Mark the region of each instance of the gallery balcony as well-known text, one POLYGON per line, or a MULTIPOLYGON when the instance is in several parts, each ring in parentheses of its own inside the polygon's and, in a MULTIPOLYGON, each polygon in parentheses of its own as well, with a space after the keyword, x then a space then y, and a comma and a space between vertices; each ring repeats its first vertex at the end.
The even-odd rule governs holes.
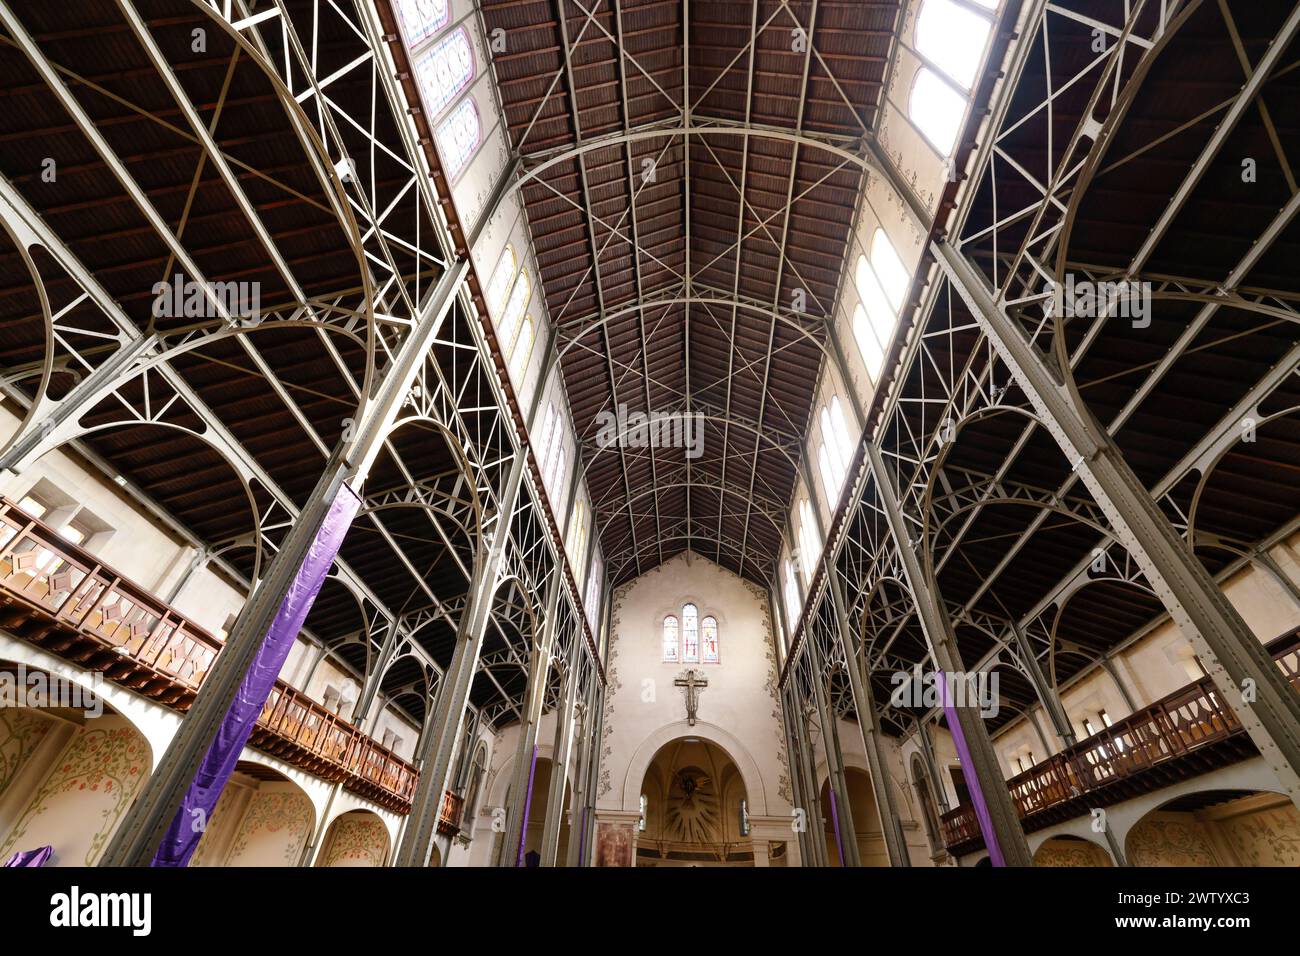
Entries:
MULTIPOLYGON (((1092 808, 1109 806, 1249 757, 1259 753, 1231 709, 1222 703, 1212 681, 1206 676, 1039 763, 1007 782, 1027 834, 1089 812, 1092 808)), ((942 838, 948 850, 959 857, 979 849, 985 844, 972 806, 962 805, 941 817, 942 838)), ((1267 647, 1292 686, 1300 690, 1300 630, 1276 639, 1267 647)))
MULTIPOLYGON (((223 645, 221 640, 7 500, 0 497, 0 628, 79 666, 102 673, 108 680, 180 712, 187 711, 223 645)), ((331 782, 335 782, 395 812, 408 813, 418 776, 414 767, 349 722, 282 681, 276 682, 249 740, 249 745, 331 782)))

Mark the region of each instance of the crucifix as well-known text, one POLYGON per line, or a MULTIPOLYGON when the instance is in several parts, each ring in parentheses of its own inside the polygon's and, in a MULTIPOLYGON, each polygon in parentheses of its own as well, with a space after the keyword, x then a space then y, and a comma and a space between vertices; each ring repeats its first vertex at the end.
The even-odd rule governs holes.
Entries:
POLYGON ((708 686, 708 680, 693 669, 688 669, 683 676, 674 680, 675 685, 685 688, 687 714, 689 726, 694 726, 696 721, 698 702, 698 691, 708 686))

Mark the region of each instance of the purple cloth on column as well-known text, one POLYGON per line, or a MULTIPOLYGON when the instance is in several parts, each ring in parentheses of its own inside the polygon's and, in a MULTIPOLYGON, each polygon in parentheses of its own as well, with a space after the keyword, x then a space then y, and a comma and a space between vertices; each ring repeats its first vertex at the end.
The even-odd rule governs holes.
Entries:
POLYGON ((516 866, 522 866, 524 861, 528 821, 533 793, 536 765, 538 754, 538 747, 534 744, 531 760, 526 797, 521 825, 521 835, 516 866))
POLYGON ((202 831, 191 824, 197 819, 207 823, 271 692, 361 502, 352 489, 344 484, 336 495, 265 636, 260 647, 195 776, 153 860, 152 867, 185 866, 198 844, 202 831))
POLYGON ((992 825, 991 815, 975 772, 969 749, 957 717, 956 710, 948 689, 945 675, 939 671, 935 671, 950 734, 953 738, 976 817, 989 852, 990 861, 993 866, 1002 867, 1005 862, 992 825))
POLYGON ((835 839, 841 867, 846 867, 847 863, 845 859, 844 849, 838 813, 837 802, 834 786, 828 782, 828 791, 830 802, 835 839))
POLYGON ((51 857, 53 853, 53 848, 50 844, 33 850, 18 851, 4 864, 4 868, 35 868, 42 867, 51 857))

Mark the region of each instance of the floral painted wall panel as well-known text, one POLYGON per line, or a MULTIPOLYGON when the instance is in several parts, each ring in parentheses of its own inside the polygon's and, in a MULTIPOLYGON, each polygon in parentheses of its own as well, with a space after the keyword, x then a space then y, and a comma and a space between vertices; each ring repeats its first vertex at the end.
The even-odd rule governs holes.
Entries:
POLYGON ((117 824, 151 767, 150 750, 144 738, 122 717, 106 717, 90 721, 76 733, 0 847, 0 858, 6 858, 15 851, 49 844, 55 848, 49 865, 92 866, 97 862, 117 824))
POLYGON ((1245 866, 1300 866, 1300 812, 1290 803, 1223 820, 1220 824, 1221 831, 1241 864, 1245 866))
POLYGON ((248 795, 247 789, 228 782, 223 789, 198 845, 188 865, 192 867, 207 866, 225 865, 231 834, 240 824, 240 816, 247 806, 245 799, 248 795))
POLYGON ((1051 839, 1044 843, 1034 855, 1034 866, 1039 867, 1110 867, 1112 863, 1110 856, 1102 847, 1087 841, 1079 840, 1051 839))
POLYGON ((52 719, 34 710, 0 708, 0 794, 4 794, 17 777, 18 773, 54 726, 52 719))
POLYGON ((321 865, 327 867, 383 867, 388 849, 388 835, 382 820, 369 813, 348 813, 336 820, 332 826, 333 835, 326 858, 321 865))
POLYGON ((1142 821, 1131 830, 1127 839, 1127 857, 1132 866, 1215 866, 1222 865, 1216 856, 1201 824, 1189 818, 1182 819, 1171 817, 1150 817, 1142 821))
POLYGON ((227 866, 297 866, 302 851, 311 833, 314 815, 311 803, 307 796, 297 789, 260 790, 254 795, 226 861, 227 866))

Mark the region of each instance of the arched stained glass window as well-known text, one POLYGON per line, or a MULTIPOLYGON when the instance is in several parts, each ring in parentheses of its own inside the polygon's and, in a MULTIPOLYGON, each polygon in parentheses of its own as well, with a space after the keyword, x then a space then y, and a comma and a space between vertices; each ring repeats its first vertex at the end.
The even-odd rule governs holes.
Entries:
POLYGON ((687 663, 698 663, 700 659, 699 654, 699 647, 698 610, 696 605, 687 603, 682 610, 682 662, 687 663))
POLYGON ((720 657, 717 620, 712 616, 707 616, 700 622, 701 635, 703 647, 702 656, 702 663, 719 663, 720 657))
POLYGON ((449 0, 397 0, 395 6, 400 25, 408 47, 413 48, 434 34, 447 23, 449 16, 449 0))
POLYGON ((487 304, 492 312, 499 315, 505 303, 517 271, 517 263, 512 245, 507 244, 500 260, 490 278, 487 291, 487 304))
POLYGON ((416 59, 414 68, 418 78, 425 110, 430 119, 439 115, 443 110, 471 81, 475 71, 474 57, 468 32, 464 27, 460 27, 438 41, 416 59))
POLYGON ((516 280, 506 307, 497 326, 498 338, 503 352, 507 355, 511 354, 518 331, 518 324, 531 298, 531 285, 527 269, 523 269, 516 280))
POLYGON ((521 381, 530 359, 535 339, 535 328, 534 321, 531 315, 526 315, 523 320, 509 359, 509 370, 512 377, 517 381, 521 381))
POLYGON ((679 623, 676 616, 670 615, 664 618, 662 638, 663 648, 663 662, 676 663, 680 660, 679 637, 679 623))
POLYGON ((479 114, 472 96, 466 96, 437 128, 437 139, 448 179, 453 180, 462 172, 479 146, 481 130, 479 114))

